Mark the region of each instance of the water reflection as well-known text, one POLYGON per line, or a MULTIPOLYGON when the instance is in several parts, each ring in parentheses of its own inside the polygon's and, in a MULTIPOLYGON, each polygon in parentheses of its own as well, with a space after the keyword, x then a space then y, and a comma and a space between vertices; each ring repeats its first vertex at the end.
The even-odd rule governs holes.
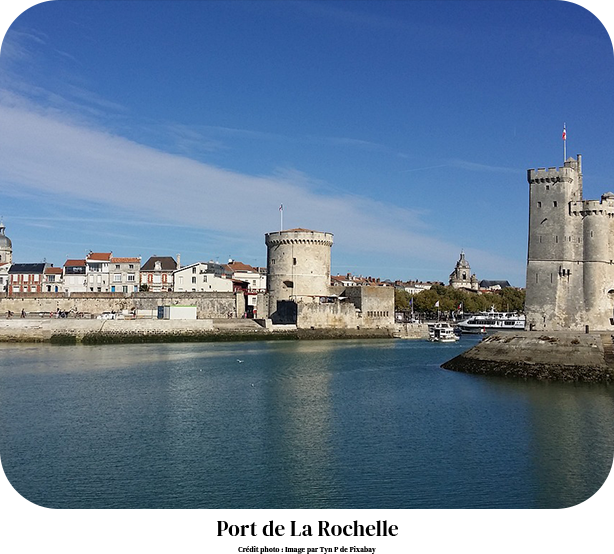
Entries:
POLYGON ((33 502, 56 507, 346 508, 479 507, 565 507, 586 499, 600 486, 610 470, 614 449, 614 402, 609 386, 530 382, 468 375, 442 370, 438 366, 467 345, 440 348, 428 342, 386 340, 98 346, 94 347, 0 346, 0 454, 5 472, 16 489, 33 502))

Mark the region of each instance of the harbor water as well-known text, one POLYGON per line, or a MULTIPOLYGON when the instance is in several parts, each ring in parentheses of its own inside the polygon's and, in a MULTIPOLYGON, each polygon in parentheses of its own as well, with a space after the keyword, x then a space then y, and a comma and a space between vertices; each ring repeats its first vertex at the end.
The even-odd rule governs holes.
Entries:
POLYGON ((584 502, 602 486, 610 471, 614 450, 614 389, 608 385, 529 381, 462 374, 440 369, 440 364, 475 344, 477 337, 464 337, 455 345, 401 340, 348 340, 71 346, 0 344, 0 461, 10 483, 23 497, 41 506, 59 508, 561 508, 584 502))

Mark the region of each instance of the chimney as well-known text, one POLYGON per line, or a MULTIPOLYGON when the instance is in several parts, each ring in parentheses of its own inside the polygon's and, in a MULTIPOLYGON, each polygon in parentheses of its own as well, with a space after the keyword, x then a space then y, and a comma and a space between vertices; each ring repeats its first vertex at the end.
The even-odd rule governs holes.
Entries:
POLYGON ((180 267, 180 253, 177 254, 177 259, 176 268, 177 270, 180 269, 181 265, 180 267))

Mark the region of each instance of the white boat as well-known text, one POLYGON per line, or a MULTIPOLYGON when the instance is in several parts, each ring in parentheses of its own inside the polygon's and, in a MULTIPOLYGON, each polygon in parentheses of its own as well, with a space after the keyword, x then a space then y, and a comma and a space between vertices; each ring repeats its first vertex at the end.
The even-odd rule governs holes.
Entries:
POLYGON ((514 312, 496 312, 492 307, 490 311, 482 312, 458 323, 457 326, 463 333, 485 333, 489 331, 518 330, 524 330, 525 326, 525 315, 514 312))
POLYGON ((454 332, 454 328, 449 324, 445 322, 440 322, 428 325, 429 336, 429 340, 433 342, 455 342, 459 340, 459 336, 454 332))

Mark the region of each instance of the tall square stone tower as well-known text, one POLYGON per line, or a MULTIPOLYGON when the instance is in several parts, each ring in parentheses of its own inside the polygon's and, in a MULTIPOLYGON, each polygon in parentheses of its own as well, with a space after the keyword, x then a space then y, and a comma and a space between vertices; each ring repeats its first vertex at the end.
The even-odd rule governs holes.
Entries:
POLYGON ((530 189, 529 232, 525 311, 528 330, 614 330, 614 193, 605 193, 600 200, 582 200, 582 160, 579 154, 576 159, 568 158, 562 167, 530 169, 527 174, 530 189))

